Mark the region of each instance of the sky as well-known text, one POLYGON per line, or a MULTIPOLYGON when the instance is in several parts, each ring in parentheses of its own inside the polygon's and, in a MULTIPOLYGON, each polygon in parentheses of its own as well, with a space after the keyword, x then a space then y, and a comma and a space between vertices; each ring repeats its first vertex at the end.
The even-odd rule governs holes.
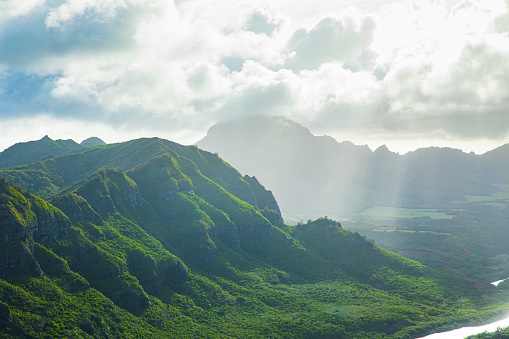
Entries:
POLYGON ((329 134, 339 141, 348 140, 360 145, 367 144, 373 149, 383 144, 400 153, 427 146, 444 146, 482 153, 509 141, 509 0, 413 0, 400 1, 378 0, 313 0, 232 1, 220 0, 0 0, 0 151, 17 142, 41 139, 45 134, 54 139, 73 139, 78 142, 93 135, 110 142, 157 136, 190 145, 203 137, 209 127, 220 121, 258 114, 281 115, 300 123, 316 135, 329 134))

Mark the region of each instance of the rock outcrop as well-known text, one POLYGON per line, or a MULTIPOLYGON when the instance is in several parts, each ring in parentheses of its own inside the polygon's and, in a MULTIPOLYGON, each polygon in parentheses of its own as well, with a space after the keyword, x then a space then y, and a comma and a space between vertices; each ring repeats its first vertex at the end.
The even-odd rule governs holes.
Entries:
POLYGON ((261 210, 263 215, 274 225, 278 226, 283 224, 284 222, 281 212, 277 203, 271 191, 266 190, 264 186, 260 184, 256 177, 251 177, 245 174, 244 179, 250 184, 253 189, 254 193, 256 197, 256 203, 254 206, 261 210))

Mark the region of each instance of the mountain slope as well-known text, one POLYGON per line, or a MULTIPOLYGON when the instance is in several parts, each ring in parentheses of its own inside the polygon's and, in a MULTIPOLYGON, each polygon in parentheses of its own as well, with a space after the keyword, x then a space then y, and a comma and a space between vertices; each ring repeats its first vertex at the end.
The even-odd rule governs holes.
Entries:
POLYGON ((49 202, 4 181, 0 207, 0 230, 6 234, 19 234, 6 250, 19 249, 19 260, 0 273, 0 325, 4 336, 93 337, 165 337, 342 338, 412 337, 431 331, 436 325, 486 316, 498 310, 493 301, 461 279, 444 279, 418 263, 380 249, 362 236, 345 230, 337 223, 326 218, 294 227, 283 225, 274 197, 254 178, 244 177, 214 154, 154 138, 92 148, 73 154, 0 171, 12 180, 45 195, 49 202), (450 317, 452 310, 469 310, 474 302, 478 309, 450 317))
POLYGON ((454 270, 458 275, 472 276, 474 271, 479 281, 493 281, 507 277, 509 266, 503 259, 509 255, 507 228, 509 180, 508 144, 481 155, 466 153, 456 149, 432 147, 421 149, 402 155, 391 152, 384 145, 373 151, 365 146, 356 146, 348 142, 337 143, 333 138, 313 136, 309 130, 283 117, 255 116, 218 124, 210 128, 205 138, 197 142, 197 146, 218 154, 243 172, 257 177, 276 197, 287 222, 294 224, 325 215, 344 220, 344 226, 373 238, 379 246, 442 270, 454 270))
POLYGON ((2 152, 0 152, 0 168, 12 167, 36 162, 78 150, 83 147, 72 140, 53 140, 47 136, 46 136, 41 139, 36 141, 31 141, 23 143, 18 143, 8 148, 2 152))
POLYGON ((367 146, 356 146, 348 142, 340 143, 329 137, 315 137, 305 128, 283 117, 275 117, 254 116, 245 119, 217 125, 210 128, 205 138, 195 144, 199 147, 212 152, 217 152, 234 166, 244 173, 254 175, 262 181, 264 185, 273 191, 285 214, 298 214, 312 212, 312 216, 325 215, 328 211, 341 212, 355 207, 361 202, 362 194, 354 194, 359 184, 358 172, 363 169, 359 165, 366 162, 371 152, 367 146))
POLYGON ((282 117, 254 116, 239 120, 217 124, 209 129, 206 137, 195 144, 201 148, 218 154, 244 173, 257 176, 276 196, 284 214, 311 217, 329 215, 351 217, 370 207, 379 206, 418 208, 439 208, 445 203, 464 200, 466 195, 487 195, 498 190, 500 184, 509 182, 508 177, 509 169, 505 164, 503 148, 480 156, 446 148, 433 148, 422 149, 402 155, 390 152, 385 146, 373 152, 366 146, 357 146, 347 142, 338 143, 333 138, 314 136, 305 128, 294 122, 282 117))

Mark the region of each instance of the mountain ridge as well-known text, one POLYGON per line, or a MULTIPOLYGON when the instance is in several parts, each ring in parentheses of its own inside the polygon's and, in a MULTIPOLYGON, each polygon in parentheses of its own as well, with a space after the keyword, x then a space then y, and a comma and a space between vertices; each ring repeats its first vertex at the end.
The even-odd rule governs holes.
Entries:
POLYGON ((56 140, 51 139, 47 134, 44 137, 38 140, 17 143, 0 152, 0 168, 19 166, 28 164, 72 153, 86 148, 105 144, 105 142, 96 137, 92 137, 85 140, 80 144, 71 139, 64 140, 60 139, 56 140))
POLYGON ((311 217, 326 215, 349 217, 375 205, 415 208, 436 208, 445 202, 464 199, 468 195, 486 195, 497 190, 499 184, 509 182, 505 177, 509 170, 504 161, 506 147, 502 146, 481 156, 456 149, 433 147, 419 149, 402 155, 390 151, 385 145, 373 151, 366 145, 360 146, 347 142, 337 142, 333 138, 324 136, 313 136, 309 130, 284 117, 254 116, 228 123, 220 123, 210 128, 206 136, 195 144, 199 147, 217 153, 242 172, 257 176, 276 196, 284 214, 307 215, 311 217), (429 192, 434 192, 433 201, 428 197, 429 192))
POLYGON ((90 337, 190 337, 359 338, 388 336, 407 338, 430 332, 438 324, 448 324, 451 310, 463 307, 456 300, 475 300, 487 308, 460 314, 453 319, 464 321, 494 313, 503 305, 490 306, 482 293, 469 285, 470 281, 452 277, 442 277, 434 271, 414 261, 381 249, 361 235, 344 229, 338 222, 325 218, 294 226, 284 225, 275 197, 254 177, 244 176, 218 156, 191 146, 183 146, 157 137, 100 146, 22 166, 0 169, 0 174, 16 184, 2 180, 6 193, 0 194, 0 213, 6 213, 15 222, 9 223, 0 218, 0 232, 26 230, 12 244, 0 242, 0 253, 18 247, 21 261, 0 273, 0 332, 7 337, 59 336, 90 337), (62 222, 68 232, 57 232, 62 222))

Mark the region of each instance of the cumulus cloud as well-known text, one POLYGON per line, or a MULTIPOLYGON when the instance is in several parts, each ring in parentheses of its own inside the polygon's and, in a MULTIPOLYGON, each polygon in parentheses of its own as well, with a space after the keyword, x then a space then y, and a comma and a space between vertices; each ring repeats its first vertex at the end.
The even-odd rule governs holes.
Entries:
POLYGON ((246 30, 259 34, 263 33, 269 36, 284 23, 281 17, 279 17, 278 13, 275 9, 271 7, 266 5, 262 5, 255 9, 255 10, 250 16, 246 23, 246 30))
POLYGON ((403 124, 400 128, 427 128, 431 130, 442 129, 451 134, 460 137, 469 138, 486 136, 501 137, 509 133, 509 117, 506 113, 506 108, 509 103, 509 65, 507 61, 509 53, 485 42, 473 42, 464 46, 457 60, 446 65, 434 64, 409 66, 405 68, 398 69, 388 75, 386 82, 392 102, 392 110, 402 118, 398 121, 403 124))
POLYGON ((374 52, 369 48, 373 40, 376 26, 375 21, 370 17, 363 18, 360 20, 347 16, 340 19, 329 17, 323 19, 315 25, 312 29, 308 30, 304 28, 298 29, 291 38, 288 43, 287 49, 290 53, 290 57, 285 66, 290 69, 297 71, 304 69, 315 69, 324 63, 329 62, 339 61, 346 65, 347 68, 364 69, 370 68, 374 52))
POLYGON ((0 63, 20 69, 32 68, 39 71, 53 71, 61 66, 62 61, 71 57, 76 61, 84 55, 93 55, 110 52, 119 53, 128 51, 133 47, 137 24, 149 11, 147 7, 131 4, 127 4, 122 7, 113 5, 109 8, 108 15, 104 15, 105 6, 96 7, 93 3, 81 2, 62 3, 58 8, 51 8, 49 3, 33 7, 32 10, 22 15, 13 16, 4 23, 0 36, 0 46, 2 50, 0 57, 0 63), (69 4, 88 4, 77 9, 69 4), (68 8, 62 11, 62 7, 68 8))
POLYGON ((2 22, 8 18, 20 16, 25 14, 31 11, 35 7, 43 4, 45 0, 28 0, 24 1, 14 0, 5 0, 0 3, 0 18, 0 22, 2 22))
POLYGON ((430 3, 423 9, 413 9, 405 15, 412 24, 407 31, 416 30, 409 36, 421 38, 409 43, 410 47, 403 49, 392 46, 379 54, 386 58, 387 71, 383 83, 391 105, 384 121, 387 130, 399 130, 416 133, 441 131, 454 138, 505 138, 509 133, 509 116, 504 114, 509 98, 507 84, 509 73, 507 59, 509 55, 509 41, 507 36, 496 33, 495 21, 500 12, 500 3, 492 2, 492 7, 478 1, 462 1, 448 13, 444 5, 437 7, 430 3), (434 22, 434 26, 427 22, 427 18, 419 15, 420 11, 441 13, 434 16, 442 19, 434 22))
POLYGON ((356 133, 367 138, 374 133, 388 135, 446 136, 452 138, 504 138, 509 135, 509 116, 505 112, 509 102, 509 32, 507 4, 502 0, 420 1, 415 0, 395 1, 359 1, 360 9, 377 8, 378 12, 368 13, 323 1, 311 10, 309 3, 280 0, 268 4, 257 1, 234 4, 226 0, 210 1, 201 0, 171 1, 157 0, 13 1, 0 1, 0 123, 4 126, 16 126, 15 119, 65 120, 68 127, 73 123, 101 124, 103 131, 121 130, 123 135, 139 135, 141 131, 166 137, 200 135, 212 124, 222 119, 251 114, 287 115, 311 127, 318 133, 356 133), (306 11, 313 12, 306 22, 306 11))

